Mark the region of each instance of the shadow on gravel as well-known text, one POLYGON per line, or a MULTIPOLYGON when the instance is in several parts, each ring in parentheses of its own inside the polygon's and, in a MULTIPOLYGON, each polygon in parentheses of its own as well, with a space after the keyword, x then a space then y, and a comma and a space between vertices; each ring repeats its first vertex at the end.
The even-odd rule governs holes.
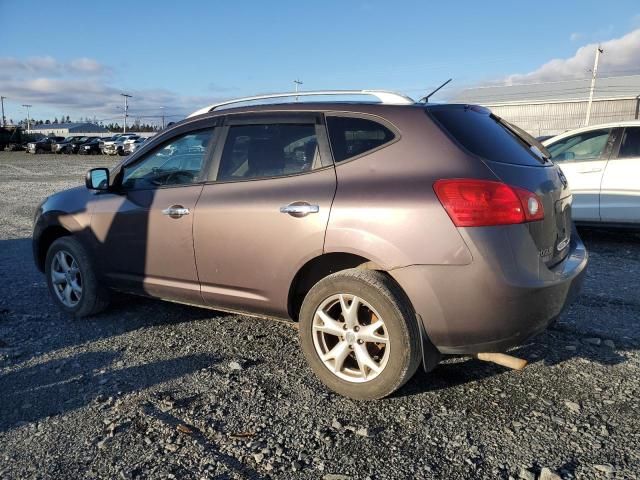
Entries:
POLYGON ((21 352, 14 362, 22 363, 46 353, 134 331, 142 328, 165 325, 171 325, 214 317, 221 314, 216 311, 159 301, 154 299, 122 294, 114 294, 109 309, 101 314, 91 318, 75 319, 65 314, 54 305, 46 285, 44 275, 38 271, 32 258, 30 237, 20 239, 0 240, 0 327, 5 322, 12 322, 11 329, 15 340, 0 337, 0 347, 20 348, 21 352), (23 348, 26 340, 34 346, 23 348), (57 327, 51 328, 51 323, 57 323, 57 327))
POLYGON ((86 352, 64 359, 54 360, 30 367, 17 370, 0 376, 0 432, 7 431, 27 423, 34 422, 50 416, 64 414, 85 406, 97 399, 139 391, 194 372, 220 362, 221 358, 203 354, 182 356, 178 358, 116 369, 109 368, 120 358, 120 353, 113 351, 86 352))
MULTIPOLYGON (((573 331, 567 330, 561 325, 550 329, 532 339, 526 344, 509 351, 511 355, 522 358, 527 359, 530 366, 541 361, 547 366, 555 365, 576 358, 583 358, 592 362, 608 366, 620 364, 627 361, 627 357, 624 352, 636 348, 610 348, 604 345, 595 345, 585 342, 584 336, 573 331)), ((429 373, 419 370, 415 376, 400 390, 394 396, 400 397, 413 395, 450 388, 455 386, 478 381, 509 372, 508 368, 468 357, 467 360, 459 361, 452 363, 442 363, 429 373)), ((461 360, 466 357, 457 357, 461 360)))
POLYGON ((638 230, 624 229, 617 229, 602 227, 598 228, 594 227, 578 227, 579 235, 585 243, 588 249, 593 248, 604 249, 607 247, 613 247, 617 250, 620 245, 640 246, 640 227, 638 230))
MULTIPOLYGON (((235 458, 220 451, 219 447, 200 430, 196 427, 192 425, 188 425, 191 439, 201 447, 202 451, 216 458, 217 461, 224 464, 231 470, 236 472, 246 478, 255 479, 263 478, 258 472, 244 464, 235 458)), ((152 404, 147 404, 144 408, 144 413, 150 417, 154 418, 168 426, 173 430, 178 430, 178 426, 184 426, 184 422, 180 419, 168 412, 164 412, 152 404)), ((216 477, 222 479, 233 478, 225 475, 216 477)))

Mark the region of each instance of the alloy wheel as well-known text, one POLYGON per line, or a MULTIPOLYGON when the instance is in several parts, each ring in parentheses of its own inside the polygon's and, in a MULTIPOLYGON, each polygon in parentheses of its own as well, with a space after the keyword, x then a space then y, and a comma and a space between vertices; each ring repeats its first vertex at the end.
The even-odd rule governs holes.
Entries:
POLYGON ((388 333, 383 319, 369 303, 355 295, 345 294, 336 294, 324 300, 316 310, 312 323, 313 341, 316 352, 326 368, 341 379, 355 383, 369 382, 379 376, 383 371, 388 361, 390 352, 390 343, 388 333))
POLYGON ((68 251, 60 250, 55 255, 52 261, 51 268, 51 278, 54 290, 58 298, 64 306, 71 308, 75 307, 82 298, 82 278, 78 263, 75 259, 68 251))

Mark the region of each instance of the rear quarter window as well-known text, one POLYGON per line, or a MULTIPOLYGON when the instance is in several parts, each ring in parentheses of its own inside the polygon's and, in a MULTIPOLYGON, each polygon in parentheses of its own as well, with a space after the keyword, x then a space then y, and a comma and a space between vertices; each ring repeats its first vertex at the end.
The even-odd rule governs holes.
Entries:
POLYGON ((497 121, 486 108, 464 105, 444 105, 427 108, 427 112, 440 126, 444 130, 469 152, 479 157, 489 160, 503 163, 538 167, 544 164, 529 148, 526 142, 497 121))
POLYGON ((392 141, 396 138, 395 134, 387 127, 375 121, 367 119, 354 117, 331 116, 327 116, 326 119, 333 156, 336 163, 341 162, 378 148, 392 141))

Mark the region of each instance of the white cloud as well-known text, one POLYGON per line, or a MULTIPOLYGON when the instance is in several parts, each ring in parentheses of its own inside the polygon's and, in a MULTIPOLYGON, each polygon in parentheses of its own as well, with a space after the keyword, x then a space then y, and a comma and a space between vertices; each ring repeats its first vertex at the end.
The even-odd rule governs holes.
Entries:
MULTIPOLYGON (((130 114, 132 118, 161 114, 161 106, 167 114, 185 115, 220 98, 186 96, 164 89, 149 89, 121 88, 113 83, 113 70, 93 59, 84 57, 65 62, 61 62, 50 56, 24 58, 0 57, 0 91, 12 101, 16 103, 29 103, 34 105, 33 116, 38 118, 38 109, 59 109, 82 116, 117 119, 121 114, 122 97, 119 95, 124 91, 134 96, 130 101, 130 114)), ((218 94, 224 90, 218 87, 218 94)))
POLYGON ((88 58, 85 57, 81 58, 75 59, 70 62, 71 68, 81 72, 96 74, 97 73, 102 73, 107 70, 104 66, 95 60, 88 58))
MULTIPOLYGON (((562 59, 553 59, 532 72, 524 74, 514 74, 507 77, 501 82, 508 85, 585 78, 593 67, 595 51, 598 45, 597 43, 590 43, 579 48, 573 57, 562 59)), ((599 44, 605 52, 600 56, 599 75, 620 75, 636 73, 640 73, 640 27, 619 38, 606 41, 599 44)))

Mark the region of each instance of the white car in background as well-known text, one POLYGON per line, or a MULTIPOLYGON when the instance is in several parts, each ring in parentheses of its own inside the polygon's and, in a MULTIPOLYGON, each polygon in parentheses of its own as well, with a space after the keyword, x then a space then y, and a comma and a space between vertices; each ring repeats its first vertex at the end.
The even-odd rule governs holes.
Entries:
POLYGON ((560 167, 567 178, 573 195, 572 216, 577 223, 588 224, 597 224, 602 223, 621 226, 640 226, 640 121, 628 121, 591 126, 569 131, 544 141, 543 144, 551 154, 552 160, 560 167))

